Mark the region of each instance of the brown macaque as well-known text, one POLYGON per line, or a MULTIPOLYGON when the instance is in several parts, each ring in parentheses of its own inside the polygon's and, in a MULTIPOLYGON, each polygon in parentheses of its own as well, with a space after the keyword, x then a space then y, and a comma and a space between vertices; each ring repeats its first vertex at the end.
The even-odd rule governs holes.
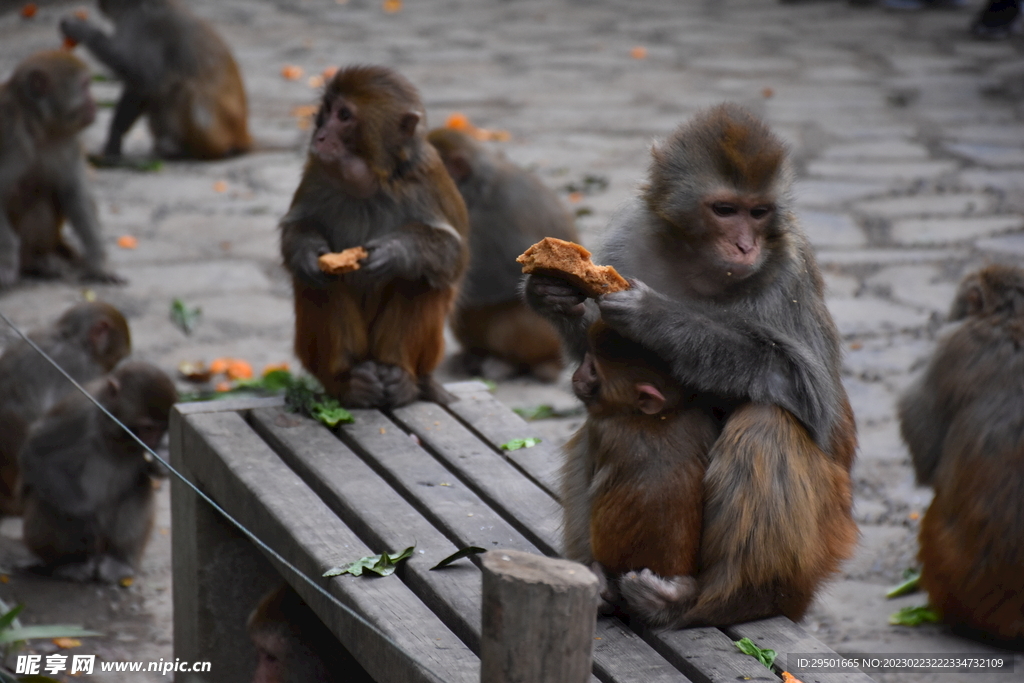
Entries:
POLYGON ((65 50, 37 53, 19 64, 8 81, 0 86, 0 290, 13 286, 23 274, 52 278, 63 273, 63 261, 70 261, 78 267, 86 280, 120 284, 123 280, 106 269, 106 259, 97 212, 86 182, 86 167, 77 134, 95 119, 96 107, 90 93, 90 75, 85 64, 65 50), (63 240, 60 229, 66 217, 81 243, 84 252, 79 256, 63 240))
POLYGON ((99 9, 114 23, 114 33, 109 35, 88 20, 70 16, 61 20, 60 29, 66 37, 81 43, 123 82, 123 92, 117 104, 103 151, 104 157, 115 158, 121 156, 122 138, 144 113, 154 140, 155 152, 162 157, 213 159, 244 152, 252 145, 247 126, 247 102, 241 75, 228 47, 209 23, 197 17, 175 0, 99 0, 99 9))
POLYGON ((599 320, 589 332, 590 350, 573 376, 573 390, 586 406, 589 418, 566 446, 567 457, 563 470, 564 531, 566 551, 570 556, 594 558, 593 570, 602 581, 602 598, 609 609, 617 600, 616 581, 624 573, 647 569, 678 584, 679 600, 672 604, 690 606, 682 597, 694 595, 694 576, 698 570, 703 506, 703 482, 708 454, 720 431, 720 424, 706 398, 686 390, 670 376, 668 364, 633 341, 626 339, 599 320))
POLYGON ((249 617, 247 631, 257 650, 257 664, 252 683, 373 683, 373 680, 290 586, 284 584, 265 596, 249 617))
MULTIPOLYGON (((574 285, 554 277, 528 276, 525 285, 526 302, 558 325, 568 348, 580 359, 587 350, 587 330, 599 316, 609 327, 668 363, 668 374, 722 417, 721 431, 708 450, 698 571, 691 577, 665 577, 647 568, 620 576, 617 586, 628 611, 654 626, 724 625, 781 614, 799 620, 821 584, 851 554, 856 538, 849 473, 856 443, 852 412, 840 378, 840 346, 837 330, 823 300, 823 282, 809 244, 789 207, 790 172, 784 146, 763 123, 739 106, 727 104, 702 112, 653 149, 648 184, 613 223, 598 262, 611 265, 631 281, 630 289, 589 300, 574 285)), ((591 564, 592 548, 579 544, 567 548, 569 558, 591 564)), ((563 500, 569 512, 586 508, 586 500, 563 500)), ((566 491, 587 491, 590 482, 567 482, 566 491)))
POLYGON ((519 290, 522 272, 515 259, 531 245, 549 236, 579 243, 579 236, 572 218, 552 191, 533 175, 485 148, 465 133, 440 127, 429 134, 428 139, 438 151, 466 204, 469 214, 471 256, 469 270, 451 321, 453 332, 464 349, 459 360, 466 373, 493 379, 504 379, 526 370, 544 381, 556 381, 562 366, 561 341, 555 326, 523 304, 519 290))
POLYGON ((423 107, 418 92, 404 77, 382 66, 354 66, 340 70, 327 84, 316 122, 305 169, 289 211, 281 221, 281 246, 284 262, 293 279, 296 323, 294 349, 305 368, 345 405, 355 407, 394 407, 419 399, 447 401, 452 399, 431 377, 444 354, 444 324, 468 260, 466 207, 434 148, 425 140, 423 107), (318 256, 360 245, 369 253, 358 270, 341 275, 327 275, 319 269, 318 256))
MULTIPOLYGON (((76 391, 55 406, 34 426, 20 454, 24 508, 23 533, 25 545, 43 561, 42 572, 67 580, 117 582, 133 576, 152 529, 155 491, 150 477, 161 474, 159 464, 148 460, 145 449, 82 394, 76 391)), ((127 362, 118 366, 112 373, 87 385, 86 390, 148 446, 155 450, 167 430, 170 410, 178 395, 169 377, 155 366, 140 362, 127 362)))
MULTIPOLYGON (((25 341, 20 340, 11 344, 0 357, 0 514, 16 515, 22 513, 18 494, 19 482, 18 454, 27 437, 31 425, 67 394, 75 390, 72 384, 25 341)), ((50 327, 30 333, 29 337, 78 382, 83 383, 105 374, 131 352, 130 330, 124 316, 111 305, 99 302, 77 304, 69 309, 50 327)))
POLYGON ((933 486, 935 495, 923 519, 920 531, 921 584, 945 621, 973 636, 1024 647, 1024 472, 1024 280, 1024 269, 994 264, 964 278, 948 317, 963 323, 939 343, 923 375, 906 391, 899 404, 901 432, 908 445, 919 484, 933 486))

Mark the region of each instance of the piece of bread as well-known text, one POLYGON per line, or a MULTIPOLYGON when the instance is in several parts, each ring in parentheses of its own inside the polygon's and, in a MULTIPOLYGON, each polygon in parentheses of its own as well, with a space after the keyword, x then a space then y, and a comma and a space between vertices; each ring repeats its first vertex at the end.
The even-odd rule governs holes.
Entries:
POLYGON ((318 260, 319 269, 327 274, 338 275, 360 269, 359 261, 368 257, 368 253, 362 246, 358 246, 336 253, 329 253, 321 255, 318 260))
POLYGON ((563 278, 577 286, 591 298, 605 294, 629 289, 629 283, 610 266, 597 266, 591 260, 591 253, 579 244, 551 237, 547 237, 529 248, 517 258, 517 262, 523 265, 522 272, 528 274, 536 273, 550 275, 563 278))

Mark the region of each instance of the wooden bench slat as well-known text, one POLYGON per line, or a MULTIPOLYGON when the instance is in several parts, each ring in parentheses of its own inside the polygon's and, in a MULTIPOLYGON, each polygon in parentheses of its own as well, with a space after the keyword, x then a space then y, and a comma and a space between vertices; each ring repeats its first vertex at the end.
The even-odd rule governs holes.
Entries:
MULTIPOLYGON (((237 412, 197 413, 183 418, 180 430, 184 460, 202 488, 240 521, 309 576, 318 576, 329 567, 372 553, 246 423, 237 412)), ((324 580, 324 584, 339 599, 364 616, 415 660, 399 655, 388 641, 363 626, 285 569, 285 577, 309 605, 361 663, 379 682, 434 681, 419 668, 424 666, 444 681, 478 682, 479 659, 399 580, 380 580, 348 576, 324 580)))
POLYGON ((645 631, 644 637, 655 649, 683 671, 696 683, 733 683, 737 681, 753 681, 778 682, 779 678, 755 659, 739 651, 731 638, 717 628, 704 627, 659 632, 645 631))
MULTIPOLYGON (((533 436, 535 432, 530 424, 495 398, 483 383, 475 381, 446 384, 446 388, 461 399, 446 406, 447 410, 494 448, 500 451, 500 445, 513 439, 533 436)), ((548 442, 544 442, 532 448, 504 453, 505 457, 551 495, 558 498, 560 490, 560 471, 561 457, 560 448, 548 442)))
POLYGON ((440 406, 433 403, 419 402, 393 410, 394 419, 415 435, 450 469, 459 473, 461 479, 519 531, 523 533, 546 554, 554 556, 559 554, 561 509, 557 501, 474 435, 440 406))
POLYGON ((400 566, 398 573, 431 610, 436 614, 478 655, 480 650, 480 631, 481 597, 479 569, 468 559, 441 571, 429 571, 430 567, 459 549, 332 433, 316 421, 286 412, 279 407, 251 411, 249 419, 253 427, 279 455, 356 534, 378 552, 397 552, 415 543, 417 550, 411 558, 400 566))
MULTIPOLYGON (((398 426, 375 410, 353 410, 354 423, 341 426, 339 433, 343 441, 369 460, 382 477, 460 548, 474 545, 487 548, 508 548, 537 553, 543 552, 521 533, 512 527, 474 493, 463 486, 448 469, 429 454, 398 426), (438 486, 441 481, 450 482, 451 486, 438 486)), ((685 683, 688 679, 644 642, 621 626, 605 629, 602 624, 613 620, 599 619, 597 629, 603 640, 595 642, 594 669, 598 678, 606 683, 625 683, 636 680, 635 668, 646 671, 646 683, 685 683)))
MULTIPOLYGON (((734 625, 724 630, 737 639, 745 637, 749 638, 759 647, 772 649, 777 652, 780 666, 786 666, 786 657, 792 653, 818 653, 837 656, 835 652, 784 616, 734 625)), ((863 672, 816 672, 795 674, 803 683, 872 683, 873 679, 863 672)))

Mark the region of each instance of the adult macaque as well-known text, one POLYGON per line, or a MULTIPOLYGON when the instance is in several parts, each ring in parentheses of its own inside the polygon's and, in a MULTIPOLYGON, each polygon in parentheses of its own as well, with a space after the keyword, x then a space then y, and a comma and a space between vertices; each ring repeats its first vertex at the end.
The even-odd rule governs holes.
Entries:
POLYGON ((72 16, 61 19, 60 28, 66 37, 84 44, 94 56, 123 81, 123 91, 116 107, 103 153, 107 158, 120 157, 123 136, 144 113, 155 141, 155 152, 161 156, 213 159, 246 151, 252 145, 247 127, 247 102, 241 75, 228 47, 212 27, 174 0, 99 0, 99 8, 114 23, 115 31, 111 36, 87 20, 72 16))
MULTIPOLYGON (((721 413, 724 425, 707 454, 699 570, 693 578, 661 576, 647 568, 621 576, 618 587, 629 611, 655 626, 722 625, 780 614, 801 619, 819 585, 850 555, 856 537, 849 477, 856 441, 852 413, 839 377, 840 355, 838 332, 823 302, 823 283, 809 245, 788 206, 790 175, 784 147, 763 123, 738 106, 724 105, 704 112, 653 149, 648 185, 612 226, 600 260, 633 279, 631 288, 587 301, 580 290, 559 278, 530 276, 525 287, 527 302, 558 325, 569 348, 580 358, 587 350, 586 330, 599 316, 613 329, 667 363, 671 377, 721 413)), ((570 559, 593 562, 592 548, 570 547, 570 559)), ((566 505, 587 507, 588 501, 569 500, 566 505)))
MULTIPOLYGON (((63 397, 74 390, 73 385, 25 341, 15 341, 0 355, 0 514, 20 514, 18 454, 27 437, 30 426, 63 397)), ((131 351, 130 333, 127 322, 118 310, 106 303, 95 302, 77 304, 64 313, 51 327, 31 333, 29 337, 77 381, 83 384, 108 372, 131 351)))
POLYGON ((471 255, 469 270, 451 321, 453 330, 464 351, 460 359, 466 373, 500 380, 526 370, 544 381, 555 381, 562 367, 561 340, 553 325, 522 303, 519 291, 521 272, 514 259, 528 247, 547 236, 578 242, 579 238, 572 218, 563 207, 555 194, 533 175, 487 150, 465 133, 440 127, 429 134, 428 139, 438 151, 466 204, 469 214, 471 255))
POLYGON ((423 107, 416 89, 399 74, 380 66, 355 66, 340 70, 328 83, 317 118, 304 173, 289 210, 281 222, 281 247, 285 265, 293 276, 296 321, 295 352, 306 368, 343 404, 356 407, 397 407, 421 397, 430 400, 451 400, 431 376, 443 355, 443 327, 468 260, 466 207, 434 148, 426 140, 422 129, 423 107), (318 257, 360 245, 369 253, 358 270, 342 275, 327 275, 319 268, 318 257))
POLYGON ((965 278, 954 301, 949 318, 964 323, 940 342, 924 373, 899 401, 899 413, 903 437, 910 451, 918 482, 934 487, 935 495, 924 517, 920 531, 921 584, 946 622, 984 636, 1021 646, 1024 642, 1024 483, 1024 311, 1024 270, 995 264, 965 278))
POLYGON ((86 169, 77 134, 95 119, 96 107, 89 90, 90 78, 87 67, 78 59, 64 51, 41 52, 21 62, 7 82, 0 86, 0 290, 13 286, 22 274, 53 277, 62 273, 61 257, 77 263, 86 279, 101 282, 124 282, 106 269, 106 260, 97 213, 86 184, 86 169), (62 240, 61 227, 66 217, 82 245, 84 252, 80 257, 62 240))
POLYGON ((373 679, 369 676, 290 586, 284 584, 265 596, 249 617, 247 631, 257 650, 257 665, 252 683, 373 683, 373 679))
POLYGON ((698 571, 703 503, 703 483, 708 454, 720 432, 720 423, 706 397, 687 391, 669 376, 668 364, 633 341, 627 340, 598 320, 590 331, 590 350, 573 376, 573 390, 587 407, 588 419, 566 446, 567 459, 563 469, 564 522, 566 554, 575 557, 593 557, 593 568, 602 580, 602 598, 608 603, 617 602, 616 578, 630 571, 650 570, 662 577, 679 577, 680 591, 694 595, 692 575, 698 571))
MULTIPOLYGON (((158 465, 147 461, 145 450, 83 395, 77 391, 52 408, 32 430, 20 454, 24 508, 23 541, 44 563, 44 571, 68 580, 117 582, 133 576, 151 531, 154 512, 154 491, 150 476, 159 473, 158 465)), ((87 390, 148 446, 155 450, 167 429, 170 409, 178 397, 172 381, 160 369, 146 363, 130 362, 119 365, 112 373, 89 384, 87 390)))

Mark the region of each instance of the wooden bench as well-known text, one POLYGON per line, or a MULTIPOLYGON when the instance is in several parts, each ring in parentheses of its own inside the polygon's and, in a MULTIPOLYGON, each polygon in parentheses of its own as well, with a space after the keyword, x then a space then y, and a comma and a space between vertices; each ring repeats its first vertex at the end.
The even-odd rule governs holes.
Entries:
MULTIPOLYGON (((245 635, 245 619, 261 596, 285 578, 340 640, 380 683, 432 681, 425 668, 447 683, 475 683, 480 680, 481 580, 479 567, 467 558, 436 572, 428 568, 463 547, 514 549, 550 556, 558 554, 560 513, 556 497, 560 450, 549 443, 507 453, 499 448, 510 439, 533 436, 532 426, 501 404, 477 381, 447 385, 461 399, 447 407, 421 402, 386 413, 374 410, 353 410, 355 422, 333 432, 315 421, 287 412, 279 399, 244 399, 177 405, 171 419, 171 463, 250 530, 309 576, 368 555, 415 546, 414 556, 387 579, 345 576, 318 580, 329 592, 375 625, 384 637, 361 624, 293 574, 270 559, 179 480, 172 483, 175 656, 183 661, 212 661, 212 675, 178 674, 178 682, 248 683, 255 655, 245 635), (398 656, 395 646, 412 656, 398 656)), ((623 683, 778 681, 775 675, 733 645, 742 636, 778 652, 782 664, 787 653, 833 653, 785 617, 720 628, 700 628, 663 632, 634 632, 615 619, 600 618, 595 633, 592 682, 623 683)), ((866 674, 801 674, 804 683, 870 682, 866 674)))

